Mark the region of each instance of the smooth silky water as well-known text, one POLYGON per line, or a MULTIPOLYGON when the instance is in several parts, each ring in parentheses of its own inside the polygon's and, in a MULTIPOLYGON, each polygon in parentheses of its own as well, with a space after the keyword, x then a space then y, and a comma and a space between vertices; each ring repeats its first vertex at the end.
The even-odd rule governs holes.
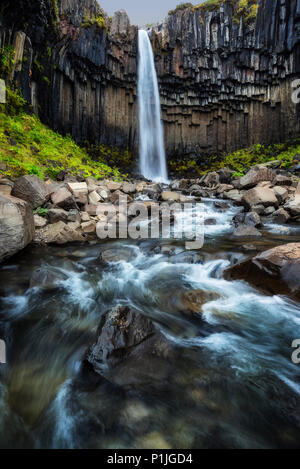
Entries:
MULTIPOLYGON (((8 363, 0 366, 0 447, 23 448, 229 448, 260 448, 299 447, 300 407, 300 369, 291 362, 291 342, 300 336, 300 317, 299 304, 280 296, 266 296, 242 282, 224 281, 223 270, 233 263, 246 257, 238 242, 232 241, 230 220, 237 209, 233 207, 226 212, 216 210, 210 201, 205 201, 205 218, 216 218, 217 226, 207 226, 205 246, 201 251, 186 251, 184 241, 173 241, 173 256, 155 254, 157 245, 171 244, 165 240, 107 242, 92 246, 30 247, 1 266, 0 272, 1 304, 1 336, 6 339, 8 363), (166 374, 162 369, 148 382, 129 389, 84 379, 80 372, 81 362, 89 346, 93 343, 101 315, 117 304, 130 305, 152 319, 178 350, 178 358, 166 374), (128 251, 128 260, 104 266, 98 260, 100 252, 109 248, 128 251), (202 291, 202 311, 187 307, 185 293, 192 290, 202 291), (41 288, 29 282, 37 268, 42 268, 40 275, 48 279, 41 288)), ((279 227, 276 233, 266 230, 262 239, 255 243, 258 251, 300 238, 298 229, 291 227, 288 233, 279 227)))
POLYGON ((140 144, 139 148, 140 154, 140 172, 147 179, 160 182, 167 182, 167 172, 166 157, 164 145, 163 127, 161 119, 160 98, 159 93, 158 82, 154 60, 154 56, 150 40, 147 32, 143 30, 139 30, 138 35, 138 46, 139 50, 138 63, 138 92, 139 114, 139 122, 140 144))

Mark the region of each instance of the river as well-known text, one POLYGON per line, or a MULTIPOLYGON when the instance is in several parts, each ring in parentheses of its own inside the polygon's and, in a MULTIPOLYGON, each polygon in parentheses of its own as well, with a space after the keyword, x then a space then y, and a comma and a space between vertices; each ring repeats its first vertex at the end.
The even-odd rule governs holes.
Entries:
MULTIPOLYGON (((172 241, 172 255, 163 254, 158 247, 171 245, 168 240, 112 241, 83 246, 76 245, 41 247, 32 246, 0 266, 0 287, 1 299, 0 332, 7 345, 7 364, 0 367, 0 447, 5 448, 216 448, 299 448, 300 411, 300 367, 292 363, 292 341, 300 336, 300 305, 281 296, 266 296, 243 282, 230 282, 223 279, 223 269, 252 254, 230 236, 232 230, 231 219, 238 208, 232 207, 225 212, 214 207, 212 201, 205 200, 206 218, 215 218, 216 224, 206 226, 205 246, 199 251, 186 251, 184 241, 172 241), (120 304, 129 305, 149 317, 179 351, 178 359, 166 376, 158 370, 151 383, 143 383, 137 389, 124 392, 118 387, 84 381, 80 372, 82 359, 95 338, 101 315, 114 306, 120 304), (105 265, 99 262, 99 253, 113 248, 113 261, 105 265), (186 296, 191 291, 202 291, 201 304, 194 305, 193 296, 186 296), (117 262, 119 252, 126 253, 125 259, 117 262)), ((281 244, 299 240, 300 229, 295 227, 266 226, 261 239, 252 243, 258 251, 281 244)))

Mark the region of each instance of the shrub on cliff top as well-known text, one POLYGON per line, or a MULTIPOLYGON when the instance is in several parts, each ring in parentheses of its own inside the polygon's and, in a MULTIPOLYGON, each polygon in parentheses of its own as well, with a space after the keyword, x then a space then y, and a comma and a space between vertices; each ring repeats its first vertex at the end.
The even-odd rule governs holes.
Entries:
POLYGON ((192 9, 193 7, 194 6, 190 3, 182 3, 178 5, 177 5, 175 9, 169 11, 169 15, 171 15, 177 12, 178 11, 183 10, 188 8, 192 9))

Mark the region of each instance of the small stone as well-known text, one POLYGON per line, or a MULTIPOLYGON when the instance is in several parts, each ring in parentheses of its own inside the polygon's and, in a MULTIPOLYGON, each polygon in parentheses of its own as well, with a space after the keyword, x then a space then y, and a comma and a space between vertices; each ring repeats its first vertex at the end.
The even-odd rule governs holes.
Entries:
POLYGON ((101 201, 102 200, 100 195, 95 191, 94 191, 90 193, 88 197, 89 204, 94 205, 95 205, 101 201))
POLYGON ((34 224, 36 228, 42 228, 46 226, 47 224, 47 220, 44 218, 36 214, 34 216, 34 224))
POLYGON ((96 232, 96 225, 95 221, 91 220, 90 221, 82 223, 81 226, 83 232, 87 234, 96 232))

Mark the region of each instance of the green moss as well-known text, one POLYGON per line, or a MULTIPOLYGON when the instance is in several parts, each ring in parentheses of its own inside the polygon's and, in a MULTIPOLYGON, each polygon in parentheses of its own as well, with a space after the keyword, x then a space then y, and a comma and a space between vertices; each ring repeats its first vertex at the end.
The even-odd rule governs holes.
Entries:
POLYGON ((15 91, 8 89, 8 103, 0 105, 0 161, 6 163, 8 170, 0 174, 13 178, 26 174, 36 174, 41 178, 50 177, 55 179, 60 171, 68 169, 74 175, 80 174, 85 177, 91 176, 100 179, 109 177, 118 180, 124 179, 117 168, 91 157, 84 148, 79 147, 70 136, 63 136, 47 127, 34 115, 28 115, 23 112, 22 107, 26 101, 15 91))
POLYGON ((14 49, 12 45, 8 45, 1 48, 0 49, 0 76, 1 78, 6 76, 10 74, 13 68, 14 62, 14 49))
POLYGON ((101 30, 105 29, 108 33, 109 28, 106 24, 106 23, 105 19, 103 15, 98 15, 100 16, 93 16, 92 18, 84 17, 81 26, 81 28, 88 28, 95 25, 101 30))
POLYGON ((278 161, 278 166, 283 169, 287 169, 292 166, 298 163, 295 159, 295 156, 300 154, 300 138, 281 144, 265 145, 257 144, 245 149, 242 149, 222 156, 218 155, 211 155, 206 158, 206 163, 202 163, 205 158, 201 157, 197 160, 169 161, 170 168, 175 172, 182 176, 187 175, 202 175, 210 171, 217 171, 224 167, 227 167, 235 172, 235 177, 242 177, 247 171, 251 167, 258 164, 263 164, 272 161, 278 161))

